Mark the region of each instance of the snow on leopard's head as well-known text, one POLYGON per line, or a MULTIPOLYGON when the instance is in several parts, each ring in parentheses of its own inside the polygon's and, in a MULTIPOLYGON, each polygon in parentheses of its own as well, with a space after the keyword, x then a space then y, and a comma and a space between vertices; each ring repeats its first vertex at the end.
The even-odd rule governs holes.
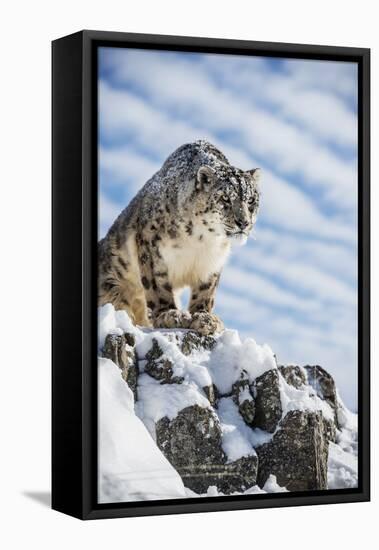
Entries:
POLYGON ((223 164, 215 167, 206 165, 200 167, 197 173, 196 182, 197 195, 203 208, 201 212, 203 224, 210 225, 209 232, 214 225, 215 231, 224 235, 234 243, 240 245, 245 243, 255 223, 259 207, 260 192, 258 186, 261 170, 257 168, 248 171, 244 171, 229 165, 223 164))

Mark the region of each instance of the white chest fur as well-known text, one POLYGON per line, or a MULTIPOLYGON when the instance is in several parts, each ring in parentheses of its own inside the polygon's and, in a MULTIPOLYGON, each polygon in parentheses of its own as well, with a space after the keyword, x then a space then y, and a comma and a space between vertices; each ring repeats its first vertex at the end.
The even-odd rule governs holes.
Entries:
POLYGON ((173 288, 180 288, 186 286, 192 286, 197 284, 201 281, 205 282, 211 274, 219 272, 227 259, 230 249, 230 243, 226 237, 217 235, 215 232, 209 232, 207 228, 203 226, 195 226, 191 235, 184 234, 179 239, 167 239, 163 240, 160 246, 160 252, 168 268, 168 273, 170 282, 173 288))

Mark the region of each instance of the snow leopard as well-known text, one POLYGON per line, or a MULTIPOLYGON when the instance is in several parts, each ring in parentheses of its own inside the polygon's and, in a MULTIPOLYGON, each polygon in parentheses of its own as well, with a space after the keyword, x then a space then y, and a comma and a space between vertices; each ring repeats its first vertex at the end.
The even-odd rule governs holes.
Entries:
POLYGON ((259 181, 261 169, 257 168, 245 171, 231 165, 224 154, 207 140, 199 140, 181 146, 170 155, 159 170, 151 177, 116 219, 106 235, 98 244, 98 276, 99 306, 110 303, 118 310, 125 310, 136 325, 158 328, 180 328, 191 329, 205 335, 223 331, 223 321, 213 312, 217 287, 222 269, 228 257, 232 244, 244 244, 256 222, 260 198, 259 181), (185 287, 189 287, 191 291, 188 310, 180 310, 178 294, 185 287))

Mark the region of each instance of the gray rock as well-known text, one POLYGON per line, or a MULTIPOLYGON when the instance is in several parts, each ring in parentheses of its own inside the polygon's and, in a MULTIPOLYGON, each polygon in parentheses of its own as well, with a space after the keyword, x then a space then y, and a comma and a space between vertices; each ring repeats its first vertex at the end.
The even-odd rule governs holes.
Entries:
POLYGON ((102 352, 103 352, 103 357, 107 358, 111 360, 121 369, 127 369, 132 361, 134 363, 135 355, 134 350, 129 348, 131 346, 126 347, 127 343, 124 335, 108 334, 105 340, 102 352))
POLYGON ((272 433, 274 432, 282 416, 282 410, 279 383, 279 373, 278 369, 273 369, 266 372, 255 380, 252 386, 252 392, 255 399, 255 414, 252 426, 257 427, 265 431, 272 433))
MULTIPOLYGON (((278 366, 282 376, 283 376, 287 383, 298 389, 307 384, 309 384, 320 398, 327 401, 332 407, 334 410, 336 401, 336 395, 334 382, 330 375, 323 369, 317 366, 313 367, 308 366, 303 368, 294 365, 278 366)), ((336 425, 337 415, 333 421, 323 417, 325 437, 330 441, 336 442, 336 425)))
POLYGON ((328 443, 325 433, 323 418, 321 412, 315 412, 294 410, 289 412, 281 422, 277 431, 270 442, 256 448, 258 456, 258 484, 262 487, 271 473, 277 477, 278 484, 285 487, 290 491, 303 491, 327 489, 327 481, 328 443))
POLYGON ((337 439, 337 429, 335 421, 332 421, 323 417, 324 431, 325 438, 329 441, 331 441, 335 443, 337 439))
POLYGON ((222 449, 221 428, 217 417, 212 410, 194 405, 184 409, 172 420, 166 417, 159 420, 156 425, 156 437, 157 445, 182 478, 185 485, 198 494, 205 493, 209 486, 215 485, 218 489, 226 494, 247 489, 256 484, 257 466, 257 456, 248 457, 229 463, 225 454, 222 449))
POLYGON ((226 494, 230 494, 234 492, 243 492, 257 484, 258 460, 257 454, 247 456, 226 464, 226 473, 220 481, 219 485, 220 489, 219 490, 226 494))
POLYGON ((183 479, 184 485, 190 488, 199 494, 204 494, 207 490, 209 486, 216 486, 219 491, 225 494, 241 493, 255 485, 257 482, 258 458, 256 454, 251 456, 243 457, 237 460, 223 464, 217 464, 206 468, 202 471, 196 471, 192 470, 181 474, 183 479))
POLYGON ((308 382, 315 391, 317 395, 331 406, 335 415, 335 423, 337 428, 339 427, 338 422, 338 417, 337 413, 338 407, 336 387, 333 377, 323 368, 317 365, 312 366, 308 365, 304 367, 307 373, 308 382))
POLYGON ((210 350, 215 346, 216 342, 215 338, 211 336, 200 335, 199 333, 192 331, 187 331, 183 337, 181 345, 181 350, 183 354, 188 356, 193 352, 201 349, 210 350))
POLYGON ((129 333, 124 333, 123 335, 109 334, 107 336, 102 351, 103 357, 110 359, 120 368, 122 377, 127 383, 132 390, 136 400, 137 398, 137 391, 138 367, 135 349, 135 340, 133 335, 129 333))
POLYGON ((219 393, 215 384, 213 384, 209 386, 205 386, 202 388, 206 396, 210 403, 213 407, 217 407, 217 402, 219 397, 219 393))
POLYGON ((225 456, 221 448, 221 429, 218 419, 211 409, 205 408, 198 405, 192 405, 181 410, 175 418, 171 420, 167 417, 160 419, 156 425, 156 440, 159 447, 164 453, 168 460, 178 468, 189 465, 204 465, 225 462, 225 456))
POLYGON ((241 377, 238 381, 233 384, 232 389, 232 397, 234 402, 238 407, 240 413, 246 424, 252 427, 255 416, 256 411, 254 398, 250 390, 249 380, 246 372, 242 372, 241 377))
POLYGON ((182 383, 183 377, 174 376, 174 369, 171 361, 163 356, 163 352, 155 338, 152 341, 152 346, 145 357, 146 363, 143 370, 150 375, 150 376, 164 384, 182 383))
POLYGON ((301 367, 293 365, 288 365, 284 366, 278 366, 281 374, 287 383, 293 386, 297 389, 304 385, 307 381, 306 376, 304 371, 301 367))
MULTIPOLYGON (((156 425, 156 438, 157 444, 166 457, 183 478, 195 478, 199 477, 204 480, 186 485, 196 492, 202 492, 204 488, 202 484, 214 466, 226 463, 226 458, 221 446, 221 428, 218 420, 212 410, 195 405, 185 408, 172 420, 166 417, 159 420, 156 425)), ((210 485, 210 482, 205 489, 210 485)))
POLYGON ((304 367, 307 373, 308 382, 315 390, 318 396, 326 401, 331 405, 333 409, 337 409, 337 399, 335 383, 333 378, 326 370, 321 367, 317 365, 310 366, 309 364, 304 367))

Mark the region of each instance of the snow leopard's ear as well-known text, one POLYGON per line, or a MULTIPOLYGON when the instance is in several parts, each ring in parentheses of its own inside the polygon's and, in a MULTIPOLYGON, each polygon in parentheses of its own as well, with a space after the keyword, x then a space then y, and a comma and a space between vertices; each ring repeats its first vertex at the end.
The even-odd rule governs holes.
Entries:
POLYGON ((213 169, 209 166, 204 165, 200 167, 197 173, 196 180, 196 190, 209 190, 214 181, 215 177, 215 173, 213 169))
POLYGON ((262 172, 260 168, 256 168, 251 170, 246 171, 246 172, 254 182, 254 183, 258 183, 260 181, 262 172))

